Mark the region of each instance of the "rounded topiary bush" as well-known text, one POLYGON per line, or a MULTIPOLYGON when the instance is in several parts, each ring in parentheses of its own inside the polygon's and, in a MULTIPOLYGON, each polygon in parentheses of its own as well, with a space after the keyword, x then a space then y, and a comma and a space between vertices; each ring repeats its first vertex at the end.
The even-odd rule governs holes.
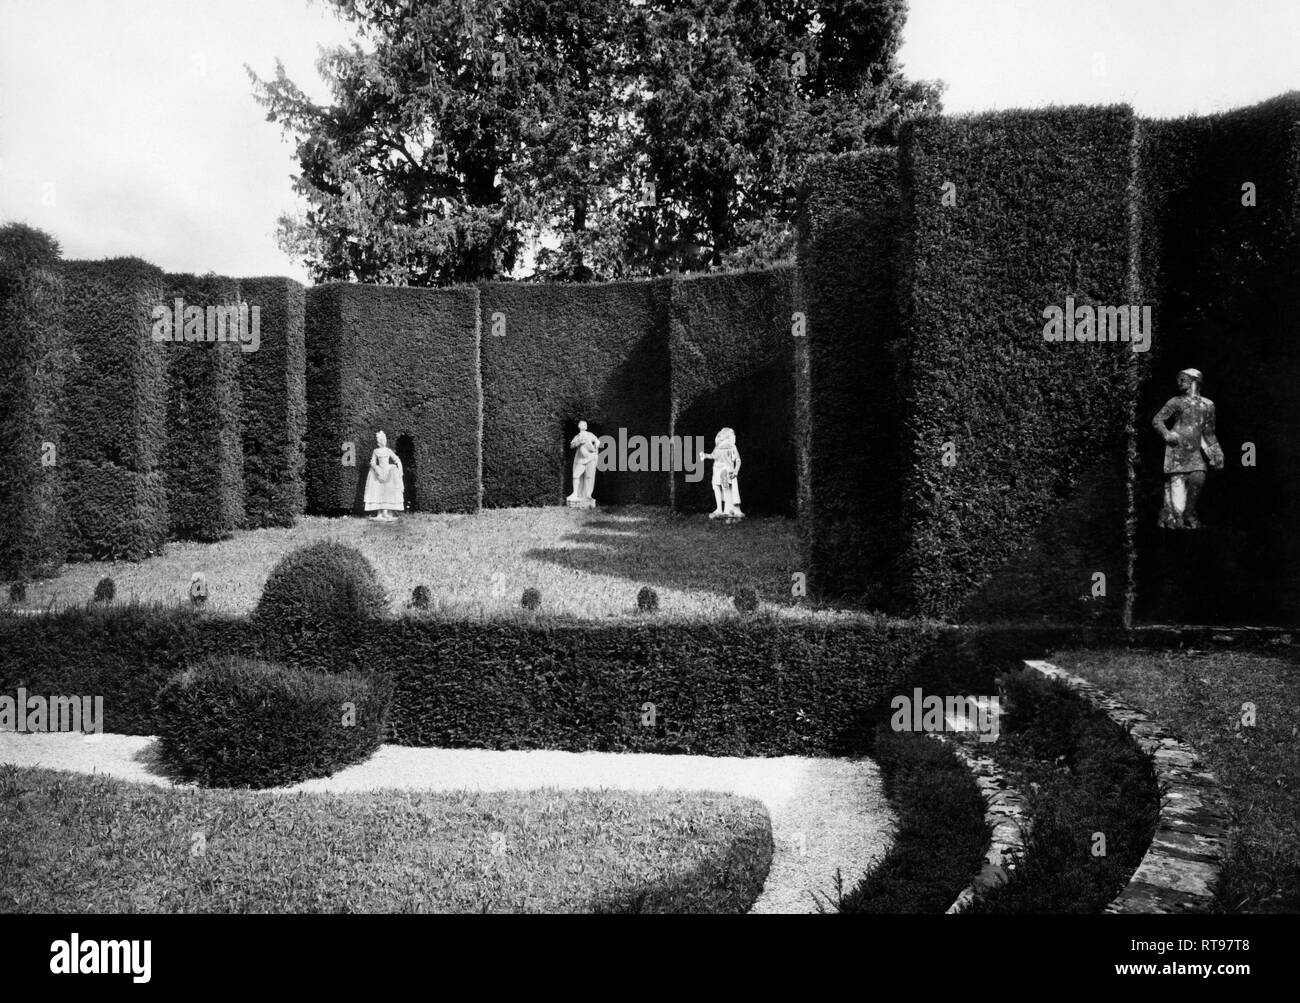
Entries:
POLYGON ((204 786, 263 788, 329 775, 343 767, 366 759, 379 745, 384 737, 392 694, 391 681, 385 676, 352 673, 324 674, 251 659, 228 657, 195 664, 172 678, 157 695, 155 711, 162 760, 177 773, 204 786))
POLYGON ((298 549, 286 555, 271 571, 255 611, 255 618, 268 629, 271 637, 332 636, 383 615, 388 609, 388 597, 368 559, 356 549, 334 541, 322 541, 298 549))
POLYGON ((638 591, 637 602, 637 606, 640 611, 645 612, 653 612, 658 610, 659 606, 659 598, 656 590, 649 586, 644 586, 638 591))
POLYGON ((759 606, 759 598, 756 590, 750 586, 742 586, 736 590, 733 596, 733 603, 738 610, 743 613, 753 613, 757 611, 759 606))
POLYGON ((99 581, 96 585, 93 594, 93 600, 97 602, 110 602, 115 598, 116 590, 115 584, 112 578, 106 576, 99 581))
POLYGON ((529 587, 524 590, 521 600, 521 606, 526 609, 534 611, 538 609, 541 603, 541 591, 534 587, 529 587))
POLYGON ((426 585, 417 585, 413 590, 410 604, 413 608, 420 609, 427 609, 430 604, 430 591, 426 585))

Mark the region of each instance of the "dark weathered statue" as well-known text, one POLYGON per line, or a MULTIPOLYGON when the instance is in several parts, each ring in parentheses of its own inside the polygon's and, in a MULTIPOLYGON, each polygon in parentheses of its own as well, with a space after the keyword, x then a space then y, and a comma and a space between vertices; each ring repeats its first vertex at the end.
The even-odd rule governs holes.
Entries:
POLYGON ((1163 471, 1165 475, 1164 504, 1157 524, 1164 529, 1196 529, 1201 525, 1196 513, 1198 501, 1205 482, 1207 469, 1222 469, 1224 461, 1223 453, 1215 435, 1215 405, 1199 393, 1204 378, 1198 369, 1184 369, 1179 373, 1176 381, 1181 394, 1170 399, 1153 418, 1152 425, 1166 443, 1163 471))

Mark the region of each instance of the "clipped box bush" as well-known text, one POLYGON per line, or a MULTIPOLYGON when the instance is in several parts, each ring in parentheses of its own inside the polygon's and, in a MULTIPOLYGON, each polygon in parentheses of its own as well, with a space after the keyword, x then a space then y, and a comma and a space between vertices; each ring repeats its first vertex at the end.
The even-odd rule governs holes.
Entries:
POLYGON ((307 292, 306 338, 308 398, 307 497, 312 512, 363 511, 364 482, 377 431, 386 431, 389 446, 402 458, 405 476, 405 500, 411 510, 473 512, 480 508, 482 413, 479 368, 479 292, 475 286, 437 289, 328 283, 307 292), (344 463, 344 443, 351 444, 351 463, 344 463))
MULTIPOLYGON (((669 355, 667 330, 670 280, 651 280, 582 285, 517 283, 488 283, 481 286, 484 504, 495 507, 562 504, 571 484, 572 451, 567 448, 581 419, 587 421, 594 435, 618 437, 620 427, 630 436, 667 436, 670 432, 669 355)), ((606 504, 668 504, 671 480, 669 471, 609 471, 596 474, 596 501, 606 504)))
POLYGON ((63 383, 70 360, 62 328, 64 288, 59 266, 59 244, 50 236, 24 224, 14 223, 0 228, 0 462, 5 474, 0 479, 0 510, 6 514, 0 522, 0 577, 43 576, 55 572, 68 552, 59 450, 63 449, 63 383))
POLYGON ((391 691, 386 678, 352 674, 326 675, 238 657, 215 658, 186 669, 167 684, 156 698, 161 758, 182 775, 208 787, 271 787, 327 775, 370 756, 383 740, 391 691))
POLYGON ((166 420, 167 385, 165 347, 152 342, 152 308, 164 303, 166 287, 162 271, 138 258, 64 262, 65 307, 63 321, 72 355, 65 382, 65 438, 60 454, 70 535, 70 557, 137 560, 161 552, 168 535, 168 514, 160 464, 168 445, 166 420))
POLYGON ((382 616, 388 610, 388 597, 368 559, 356 549, 334 541, 322 541, 293 550, 279 561, 269 575, 255 611, 255 618, 268 632, 272 642, 282 646, 310 645, 327 639, 337 640, 366 628, 371 620, 382 616))
POLYGON ((205 340, 219 336, 214 311, 239 306, 239 283, 223 276, 168 275, 168 305, 182 299, 185 307, 185 340, 159 343, 156 350, 165 353, 168 378, 167 436, 168 450, 165 462, 170 531, 177 537, 214 541, 228 537, 244 521, 244 499, 241 400, 239 373, 243 354, 237 340, 205 340), (202 311, 201 323, 191 330, 190 310, 202 311), (206 337, 190 339, 192 331, 206 337))
MULTIPOLYGON (((795 352, 797 340, 793 330, 795 272, 793 266, 767 270, 699 276, 672 281, 670 323, 672 432, 676 435, 702 438, 704 451, 712 451, 715 434, 723 427, 734 428, 742 459, 741 488, 743 507, 747 512, 796 515, 797 458, 796 453, 795 352)), ((688 482, 684 472, 674 474, 674 507, 685 512, 710 511, 714 504, 709 475, 711 465, 705 461, 702 480, 688 482)))
POLYGON ((245 513, 243 523, 246 527, 292 526, 305 509, 305 474, 306 394, 304 321, 305 291, 300 284, 286 277, 240 278, 240 297, 259 313, 259 343, 257 350, 244 353, 238 371, 243 413, 242 442, 245 513))

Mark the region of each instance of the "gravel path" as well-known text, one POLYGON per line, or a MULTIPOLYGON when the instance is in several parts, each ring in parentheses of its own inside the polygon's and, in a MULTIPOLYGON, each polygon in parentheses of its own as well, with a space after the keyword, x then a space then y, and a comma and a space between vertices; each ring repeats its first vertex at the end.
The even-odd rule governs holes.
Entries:
MULTIPOLYGON (((814 894, 833 897, 836 868, 843 873, 847 890, 890 848, 894 816, 884 797, 879 771, 872 761, 799 757, 751 758, 678 755, 429 749, 384 745, 367 762, 346 768, 331 777, 307 781, 281 791, 345 792, 395 788, 433 791, 610 788, 645 791, 663 788, 728 792, 761 800, 770 814, 775 850, 768 879, 752 913, 804 913, 816 911, 814 894)), ((121 735, 23 734, 0 733, 0 763, 111 775, 128 781, 173 786, 154 766, 153 738, 121 735)))

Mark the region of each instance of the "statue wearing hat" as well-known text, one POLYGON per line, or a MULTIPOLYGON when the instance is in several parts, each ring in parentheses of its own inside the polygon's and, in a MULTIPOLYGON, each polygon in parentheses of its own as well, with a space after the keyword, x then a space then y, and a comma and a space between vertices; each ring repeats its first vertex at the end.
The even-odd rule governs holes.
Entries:
POLYGON ((1152 425, 1166 443, 1163 470, 1166 478, 1163 507, 1157 524, 1164 529, 1194 529, 1201 526, 1195 510, 1205 482, 1207 469, 1222 469, 1225 460, 1215 433, 1215 405, 1199 393, 1204 378, 1198 369, 1183 369, 1176 379, 1181 394, 1170 399, 1153 418, 1152 425))

